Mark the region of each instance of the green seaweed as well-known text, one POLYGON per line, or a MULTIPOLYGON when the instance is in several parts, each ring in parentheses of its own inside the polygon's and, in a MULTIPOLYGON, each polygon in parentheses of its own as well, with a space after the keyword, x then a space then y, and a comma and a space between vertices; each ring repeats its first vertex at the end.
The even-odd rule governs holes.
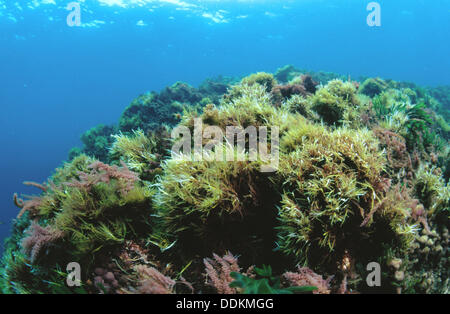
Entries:
POLYGON ((302 293, 311 292, 318 289, 316 287, 310 286, 293 286, 285 288, 281 288, 281 279, 278 277, 274 277, 272 273, 272 267, 264 265, 262 268, 255 267, 254 270, 257 275, 262 278, 258 279, 249 277, 233 271, 230 275, 234 280, 230 285, 231 288, 239 288, 243 294, 287 294, 302 293))

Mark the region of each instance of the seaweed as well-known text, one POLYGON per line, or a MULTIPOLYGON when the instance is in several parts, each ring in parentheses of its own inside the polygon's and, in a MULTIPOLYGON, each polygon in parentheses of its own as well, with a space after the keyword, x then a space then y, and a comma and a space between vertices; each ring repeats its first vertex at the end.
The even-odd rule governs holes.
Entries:
MULTIPOLYGON (((225 76, 206 80, 198 88, 179 82, 160 91, 142 94, 126 108, 117 125, 95 127, 81 136, 85 147, 72 150, 70 158, 44 184, 24 182, 40 191, 36 196, 13 195, 13 202, 20 210, 5 248, 0 270, 0 290, 5 293, 236 293, 326 293, 381 292, 432 293, 448 291, 449 170, 447 88, 422 88, 412 83, 370 78, 361 83, 334 73, 313 72, 286 65, 274 74, 262 72, 245 77, 240 81, 225 76), (174 146, 183 143, 170 135, 176 126, 202 134, 201 151, 174 151, 174 146), (66 264, 74 261, 83 265, 82 287, 69 287, 64 284, 66 264), (252 150, 253 143, 267 143, 266 150, 278 151, 277 166, 264 173, 265 161, 252 150), (376 262, 382 265, 383 287, 372 288, 365 285, 366 264, 376 262), (220 133, 214 138, 207 132, 211 127, 234 130, 233 138, 220 133), (243 146, 235 145, 235 136, 243 140, 243 146), (250 136, 252 129, 268 131, 250 136)), ((199 146, 192 137, 185 143, 199 146)))

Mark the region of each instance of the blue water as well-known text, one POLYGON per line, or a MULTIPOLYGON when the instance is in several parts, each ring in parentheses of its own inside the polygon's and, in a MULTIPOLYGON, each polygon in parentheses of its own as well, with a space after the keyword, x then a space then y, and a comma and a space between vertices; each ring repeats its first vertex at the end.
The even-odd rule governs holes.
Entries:
POLYGON ((352 76, 378 76, 433 86, 450 84, 450 0, 380 0, 382 21, 381 27, 370 28, 366 22, 368 0, 231 1, 151 0, 80 0, 82 27, 68 27, 66 23, 68 0, 0 0, 0 148, 1 185, 0 236, 1 241, 9 232, 11 220, 19 211, 12 204, 13 192, 33 193, 38 191, 22 186, 24 180, 43 182, 66 157, 71 147, 80 145, 79 137, 82 132, 100 123, 114 123, 133 98, 148 90, 158 90, 179 80, 197 85, 205 78, 219 75, 238 76, 258 71, 273 71, 286 64, 293 64, 300 68, 330 71, 352 76))

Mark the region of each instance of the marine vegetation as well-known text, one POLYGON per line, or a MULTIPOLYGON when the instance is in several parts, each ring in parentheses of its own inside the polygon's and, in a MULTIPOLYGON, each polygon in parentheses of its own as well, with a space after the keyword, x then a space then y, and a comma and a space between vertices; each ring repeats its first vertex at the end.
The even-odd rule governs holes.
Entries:
POLYGON ((69 159, 44 183, 24 182, 41 193, 31 196, 13 195, 13 201, 19 209, 0 266, 0 290, 5 293, 80 293, 125 294, 224 293, 229 294, 358 293, 445 293, 449 291, 449 231, 450 189, 448 185, 450 162, 448 116, 448 89, 421 87, 414 84, 376 78, 354 80, 339 74, 305 71, 290 65, 280 68, 276 73, 260 72, 239 79, 220 77, 206 80, 198 88, 179 82, 162 90, 141 95, 128 106, 115 126, 99 125, 82 135, 83 148, 73 150, 69 159), (81 265, 81 285, 70 287, 66 285, 67 265, 72 262, 81 265), (369 287, 366 282, 368 264, 374 262, 381 267, 381 286, 369 287), (195 139, 172 137, 176 126, 202 137, 200 145, 195 139), (268 167, 262 150, 265 146, 270 153, 277 152, 277 163, 268 167), (199 150, 174 151, 173 146, 182 144, 193 145, 199 150), (230 138, 225 130, 232 127, 234 132, 230 138))
POLYGON ((92 128, 81 135, 81 140, 84 145, 82 149, 77 148, 73 148, 69 153, 69 160, 73 159, 77 156, 81 154, 87 154, 99 160, 105 161, 105 162, 109 161, 108 157, 108 152, 104 147, 110 147, 113 142, 111 135, 117 133, 117 128, 114 126, 109 126, 101 124, 93 128, 92 128))
POLYGON ((97 159, 103 162, 111 162, 108 153, 114 142, 113 136, 120 132, 124 134, 131 134, 136 130, 141 130, 145 133, 158 131, 163 127, 173 127, 179 122, 182 112, 188 108, 200 108, 211 103, 219 103, 221 97, 236 79, 226 77, 218 76, 220 77, 208 79, 201 83, 198 89, 182 82, 177 82, 171 86, 165 88, 159 92, 148 92, 139 96, 130 103, 124 110, 116 125, 106 126, 102 124, 94 127, 86 132, 80 137, 83 144, 82 148, 73 148, 69 154, 69 161, 80 154, 84 154, 97 159))

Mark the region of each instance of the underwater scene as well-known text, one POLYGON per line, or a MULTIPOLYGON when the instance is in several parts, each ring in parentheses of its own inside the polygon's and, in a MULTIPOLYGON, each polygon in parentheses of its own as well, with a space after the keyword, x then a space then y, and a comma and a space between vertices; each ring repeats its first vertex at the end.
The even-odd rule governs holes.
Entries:
POLYGON ((0 294, 234 294, 449 294, 450 285, 449 231, 450 227, 450 0, 284 0, 0 0, 0 132, 2 182, 0 192, 0 294))

